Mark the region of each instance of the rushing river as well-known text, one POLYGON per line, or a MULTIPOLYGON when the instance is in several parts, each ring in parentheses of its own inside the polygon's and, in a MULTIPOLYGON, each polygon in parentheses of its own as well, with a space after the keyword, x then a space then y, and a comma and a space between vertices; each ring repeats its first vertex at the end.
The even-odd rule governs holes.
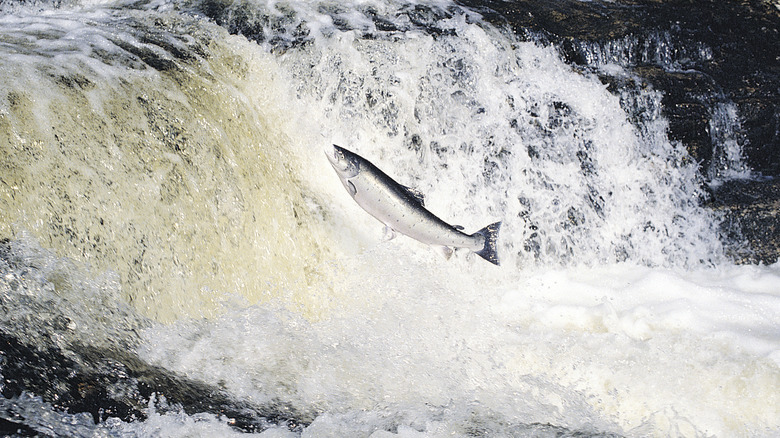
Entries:
MULTIPOLYGON (((65 384, 74 372, 114 377, 112 381, 85 381, 79 390, 139 403, 141 415, 121 415, 105 405, 96 416, 63 403, 56 389, 12 391, 10 346, 0 352, 0 419, 49 436, 223 436, 250 433, 271 437, 630 436, 772 436, 780 431, 780 265, 735 266, 725 255, 718 216, 702 206, 702 183, 715 173, 700 170, 681 144, 669 141, 659 93, 646 86, 612 93, 598 78, 599 71, 631 82, 631 73, 608 61, 583 70, 565 63, 553 46, 518 38, 483 21, 479 13, 445 2, 419 4, 388 0, 346 2, 177 0, 0 4, 0 239, 0 331, 32 351, 57 353, 41 367, 65 384), (358 207, 344 189, 323 153, 333 142, 356 151, 402 183, 424 192, 429 210, 470 232, 501 219, 498 267, 462 250, 448 261, 435 250, 406 237, 383 241, 382 225, 358 207), (122 380, 123 369, 152 369, 205 385, 204 400, 216 392, 266 419, 262 426, 242 427, 231 414, 208 404, 177 405, 171 386, 122 380)), ((726 136, 719 142, 720 166, 741 170, 739 146, 726 136)), ((748 171, 732 171, 727 177, 749 177, 748 171)), ((723 107, 724 124, 735 117, 723 107)))

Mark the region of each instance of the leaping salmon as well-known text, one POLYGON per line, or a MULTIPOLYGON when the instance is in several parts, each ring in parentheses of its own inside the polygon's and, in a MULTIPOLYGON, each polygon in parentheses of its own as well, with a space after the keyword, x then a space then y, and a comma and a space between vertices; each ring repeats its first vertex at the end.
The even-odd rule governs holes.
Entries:
POLYGON ((454 248, 467 248, 493 264, 499 265, 496 244, 501 222, 495 222, 470 235, 462 232, 462 227, 453 226, 443 221, 425 208, 423 194, 400 184, 387 175, 366 159, 340 146, 334 145, 331 153, 325 153, 347 191, 361 207, 384 224, 392 236, 394 231, 403 234, 426 244, 441 247, 448 259, 454 248))

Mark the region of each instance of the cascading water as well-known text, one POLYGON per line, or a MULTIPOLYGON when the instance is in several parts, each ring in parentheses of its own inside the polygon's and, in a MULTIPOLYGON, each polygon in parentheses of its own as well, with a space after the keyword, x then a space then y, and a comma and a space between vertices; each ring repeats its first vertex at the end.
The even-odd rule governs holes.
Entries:
MULTIPOLYGON (((771 435, 778 432, 780 361, 778 266, 733 266, 723 255, 717 216, 700 205, 703 176, 680 143, 668 141, 659 92, 633 87, 614 94, 593 73, 569 66, 551 46, 519 40, 482 21, 479 14, 451 3, 359 2, 155 2, 1 6, 0 27, 0 235, 1 377, 0 420, 22 427, 19 432, 79 436, 208 436, 255 432, 265 436, 638 436, 771 435), (357 151, 401 182, 425 193, 427 207, 445 220, 472 230, 502 219, 498 268, 464 252, 447 261, 433 250, 405 237, 382 242, 382 226, 349 199, 322 152, 333 142, 357 151), (27 353, 44 361, 43 383, 21 371, 27 353)), ((733 114, 723 105, 711 124, 713 138, 724 132, 733 114)), ((593 66, 630 83, 632 75, 608 59, 593 66)), ((740 156, 724 148, 721 162, 733 169, 740 156)), ((723 133, 716 141, 738 148, 735 136, 723 133)))

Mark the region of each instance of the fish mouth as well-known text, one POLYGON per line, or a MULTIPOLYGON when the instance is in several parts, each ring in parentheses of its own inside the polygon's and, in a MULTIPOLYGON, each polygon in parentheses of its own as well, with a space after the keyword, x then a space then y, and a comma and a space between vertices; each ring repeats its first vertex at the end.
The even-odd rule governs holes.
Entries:
POLYGON ((332 166, 337 172, 339 175, 346 176, 352 164, 343 151, 343 149, 336 145, 333 145, 330 151, 326 150, 326 156, 332 166))
POLYGON ((337 164, 339 163, 339 156, 337 147, 334 145, 329 148, 328 148, 324 151, 326 156, 330 163, 334 168, 337 168, 337 164))

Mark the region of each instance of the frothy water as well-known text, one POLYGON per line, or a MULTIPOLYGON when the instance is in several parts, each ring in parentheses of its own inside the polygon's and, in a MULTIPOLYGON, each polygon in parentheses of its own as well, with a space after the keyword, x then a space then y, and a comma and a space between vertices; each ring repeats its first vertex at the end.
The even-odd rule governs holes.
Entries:
MULTIPOLYGON (((734 266, 724 258, 716 215, 701 206, 703 176, 681 145, 668 140, 658 92, 648 89, 612 93, 597 79, 595 68, 630 77, 617 62, 595 62, 593 73, 570 67, 550 46, 516 39, 481 21, 480 15, 449 3, 161 2, 6 6, 0 18, 0 236, 10 238, 0 256, 1 329, 34 346, 60 348, 79 363, 82 348, 131 351, 148 364, 217 387, 235 399, 286 410, 300 425, 254 431, 264 436, 768 436, 779 431, 780 298, 778 266, 734 266), (464 252, 447 261, 432 249, 405 237, 382 242, 382 226, 351 201, 322 153, 333 142, 355 150, 401 182, 426 194, 426 207, 444 219, 472 231, 502 219, 498 268, 464 252)), ((0 405, 0 418, 22 418, 34 430, 81 436, 211 436, 238 433, 219 412, 186 413, 166 404, 163 393, 147 402, 145 420, 111 418, 100 423, 62 411, 27 392, 0 405)), ((739 140, 726 132, 734 109, 724 104, 710 129, 722 152, 723 171, 739 167, 739 140)))
POLYGON ((49 16, 8 16, 3 31, 22 41, 27 33, 49 35, 12 52, 2 74, 8 78, 3 106, 5 181, 2 232, 10 236, 27 229, 69 257, 85 260, 97 269, 117 270, 127 290, 127 299, 148 314, 164 320, 180 314, 207 312, 214 290, 228 290, 257 298, 289 283, 306 282, 327 250, 319 248, 319 232, 306 230, 311 226, 307 195, 289 168, 291 161, 281 149, 283 134, 276 126, 283 113, 264 116, 263 99, 274 100, 274 91, 264 94, 263 87, 273 88, 274 76, 264 72, 266 62, 240 50, 249 44, 212 26, 200 29, 197 21, 165 13, 55 10, 49 16))
POLYGON ((739 121, 736 105, 730 102, 726 103, 721 102, 714 106, 712 117, 709 124, 710 135, 715 146, 713 153, 713 162, 709 169, 709 178, 714 186, 731 179, 748 179, 753 175, 742 154, 742 147, 746 140, 739 121))

